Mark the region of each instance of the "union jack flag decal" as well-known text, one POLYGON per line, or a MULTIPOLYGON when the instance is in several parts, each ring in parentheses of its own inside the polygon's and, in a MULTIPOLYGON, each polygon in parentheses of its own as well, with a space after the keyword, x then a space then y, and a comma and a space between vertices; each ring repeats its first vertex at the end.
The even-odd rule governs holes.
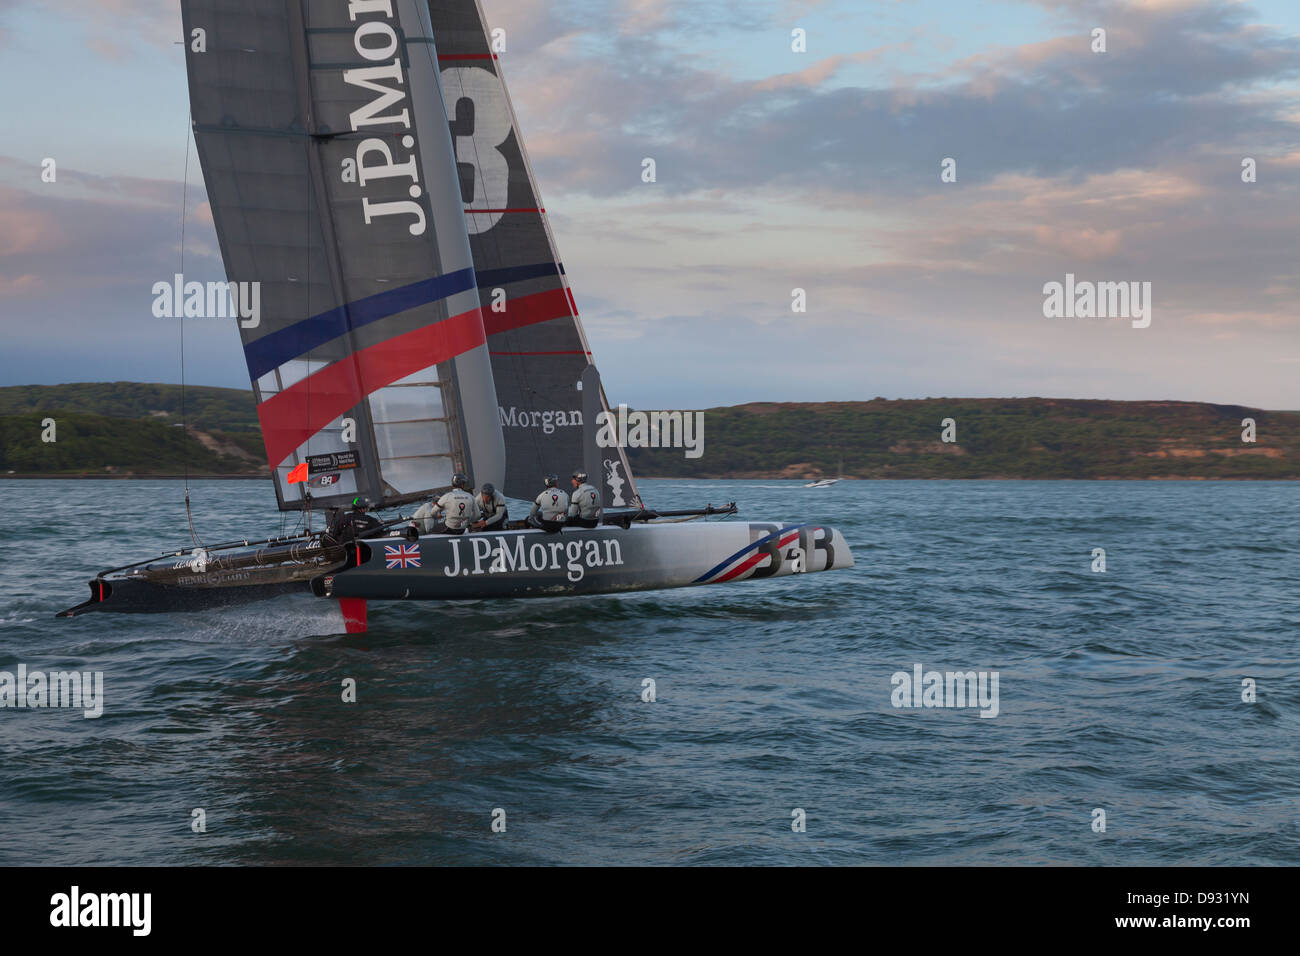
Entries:
POLYGON ((418 544, 401 544, 399 545, 385 545, 386 569, 392 569, 412 567, 421 567, 420 549, 418 544))

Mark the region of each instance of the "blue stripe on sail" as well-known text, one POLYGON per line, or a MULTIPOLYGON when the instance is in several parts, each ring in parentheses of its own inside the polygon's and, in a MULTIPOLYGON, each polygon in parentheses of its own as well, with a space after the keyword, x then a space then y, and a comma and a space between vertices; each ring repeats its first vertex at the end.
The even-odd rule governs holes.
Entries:
POLYGON ((701 583, 721 572, 733 563, 742 558, 759 547, 775 538, 779 540, 780 537, 792 531, 802 529, 805 525, 787 526, 763 537, 735 553, 696 579, 691 583, 701 583))
POLYGON ((461 270, 375 294, 295 323, 247 344, 244 349, 251 378, 255 380, 291 360, 301 357, 311 350, 365 325, 428 303, 442 300, 475 287, 474 269, 461 270))
POLYGON ((544 277, 563 273, 563 266, 553 262, 545 262, 536 264, 504 268, 478 273, 478 282, 480 289, 502 286, 513 282, 544 277))

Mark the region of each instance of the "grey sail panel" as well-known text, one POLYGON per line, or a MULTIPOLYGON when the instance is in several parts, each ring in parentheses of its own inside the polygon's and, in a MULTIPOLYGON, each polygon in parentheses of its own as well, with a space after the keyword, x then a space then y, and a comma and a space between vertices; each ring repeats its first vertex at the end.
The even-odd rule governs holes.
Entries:
POLYGON ((344 503, 359 494, 387 504, 416 500, 449 485, 452 472, 463 468, 480 480, 501 480, 505 456, 488 355, 428 20, 422 0, 395 0, 390 4, 324 0, 183 0, 192 119, 210 204, 229 281, 257 284, 261 296, 257 322, 241 321, 241 336, 281 509, 298 509, 308 493, 316 507, 344 503), (290 472, 310 480, 290 483, 290 472))
MULTIPOLYGON (((459 183, 487 334, 507 457, 505 490, 511 497, 533 498, 545 473, 566 476, 584 462, 584 432, 598 427, 584 411, 584 396, 579 383, 593 359, 540 199, 486 22, 477 0, 427 0, 436 39, 442 83, 459 176, 459 183)), ((613 448, 604 456, 609 465, 589 477, 602 488, 607 506, 632 506, 639 501, 624 449, 613 448)), ((602 392, 597 407, 609 410, 602 392)))

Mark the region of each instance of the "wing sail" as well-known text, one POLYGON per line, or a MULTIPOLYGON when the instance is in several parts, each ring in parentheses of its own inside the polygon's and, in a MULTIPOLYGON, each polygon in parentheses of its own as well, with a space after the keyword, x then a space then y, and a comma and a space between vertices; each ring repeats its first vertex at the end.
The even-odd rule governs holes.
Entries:
MULTIPOLYGON (((541 475, 552 472, 565 476, 584 461, 584 431, 597 428, 584 412, 583 373, 594 361, 562 263, 558 255, 487 26, 478 0, 426 0, 438 46, 439 66, 459 177, 460 191, 477 278, 507 454, 505 493, 530 500, 537 492, 541 475)), ((606 467, 590 476, 593 483, 602 482, 606 502, 620 507, 640 502, 623 448, 605 449, 606 467)), ((596 407, 609 411, 602 391, 596 407)))
POLYGON ((241 337, 281 509, 297 510, 309 494, 315 507, 343 503, 360 494, 387 505, 415 500, 448 486, 454 470, 467 470, 476 481, 501 481, 505 456, 491 367, 430 26, 424 0, 182 0, 192 119, 212 214, 230 283, 257 283, 260 314, 240 322, 241 337), (289 483, 289 474, 306 463, 309 481, 289 483))

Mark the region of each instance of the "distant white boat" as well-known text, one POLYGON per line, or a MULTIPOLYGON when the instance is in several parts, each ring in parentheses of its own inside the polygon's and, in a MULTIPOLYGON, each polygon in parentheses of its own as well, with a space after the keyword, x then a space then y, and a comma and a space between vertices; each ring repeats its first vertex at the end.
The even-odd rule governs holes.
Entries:
POLYGON ((819 479, 805 484, 804 488, 822 488, 829 487, 843 479, 843 459, 841 458, 839 462, 838 477, 819 479))

